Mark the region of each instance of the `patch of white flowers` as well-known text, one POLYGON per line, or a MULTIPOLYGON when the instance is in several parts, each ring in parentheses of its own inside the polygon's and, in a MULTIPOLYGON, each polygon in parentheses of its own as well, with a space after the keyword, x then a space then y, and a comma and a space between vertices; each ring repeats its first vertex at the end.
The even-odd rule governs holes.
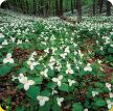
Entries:
POLYGON ((57 83, 58 86, 61 86, 61 80, 64 78, 62 77, 64 76, 60 75, 56 78, 52 78, 52 81, 56 83, 57 83))
POLYGON ((92 91, 92 96, 94 97, 100 93, 96 91, 92 91))
POLYGON ((12 55, 13 54, 9 53, 5 56, 7 57, 3 59, 3 63, 5 64, 8 63, 12 63, 10 64, 14 63, 14 61, 12 57, 12 55))
POLYGON ((112 85, 110 83, 106 83, 105 85, 108 89, 110 92, 111 90, 112 85))
POLYGON ((89 72, 93 71, 92 70, 91 64, 89 63, 84 67, 84 71, 89 72))
POLYGON ((66 74, 73 74, 74 72, 71 67, 71 66, 67 61, 67 67, 66 74))
POLYGON ((63 105, 61 104, 64 100, 64 98, 62 97, 60 98, 58 97, 56 98, 58 106, 59 106, 63 105))
POLYGON ((47 101, 49 101, 49 97, 45 96, 37 96, 37 100, 39 101, 39 105, 42 106, 44 106, 47 101))
POLYGON ((24 85, 24 89, 27 91, 30 87, 30 86, 35 84, 36 83, 32 80, 28 80, 28 78, 27 77, 22 74, 24 73, 20 73, 18 78, 19 82, 23 84, 24 85))
POLYGON ((34 71, 35 66, 37 66, 39 64, 36 60, 35 62, 34 56, 37 55, 36 52, 33 52, 27 62, 27 63, 32 71, 33 69, 34 71))

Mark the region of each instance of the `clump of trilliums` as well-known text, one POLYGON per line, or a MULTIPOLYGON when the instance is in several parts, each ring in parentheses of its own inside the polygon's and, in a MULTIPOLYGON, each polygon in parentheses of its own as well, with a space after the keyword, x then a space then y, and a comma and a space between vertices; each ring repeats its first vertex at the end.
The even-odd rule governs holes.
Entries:
POLYGON ((9 63, 13 64, 14 62, 14 58, 13 60, 12 55, 13 54, 9 53, 5 56, 7 57, 3 59, 3 62, 4 64, 9 63))
POLYGON ((38 55, 37 54, 36 52, 33 52, 27 62, 27 63, 29 66, 30 70, 34 70, 35 66, 39 65, 37 64, 39 63, 35 61, 34 56, 38 55))
MULTIPOLYGON (((110 110, 113 105, 113 101, 112 84, 110 81, 104 82, 106 81, 98 81, 100 86, 99 87, 95 81, 96 87, 87 85, 88 80, 82 80, 84 77, 80 75, 92 75, 96 72, 98 77, 98 73, 104 73, 99 69, 95 71, 94 65, 101 65, 101 61, 99 60, 94 63, 95 64, 86 62, 88 58, 92 57, 92 55, 97 53, 97 51, 88 51, 86 55, 81 48, 84 43, 80 41, 84 41, 88 39, 93 39, 95 43, 98 46, 98 52, 104 54, 106 50, 108 52, 112 53, 113 43, 112 39, 113 31, 110 32, 109 35, 100 33, 100 31, 103 27, 107 29, 106 32, 112 31, 110 23, 102 24, 97 24, 91 19, 92 22, 86 21, 90 19, 88 19, 80 24, 75 25, 65 22, 61 21, 57 18, 50 18, 47 20, 37 18, 35 22, 34 18, 30 18, 29 17, 30 21, 24 17, 25 18, 13 20, 10 15, 9 19, 5 18, 4 23, 7 25, 2 24, 2 28, 0 25, 0 50, 1 52, 0 57, 0 61, 4 66, 6 65, 10 66, 13 64, 17 65, 15 72, 11 73, 14 74, 12 78, 13 82, 19 83, 19 84, 26 92, 26 97, 33 98, 33 103, 35 98, 36 100, 34 106, 38 107, 37 109, 49 107, 52 101, 52 107, 56 104, 55 108, 67 108, 72 109, 74 102, 78 107, 82 106, 83 111, 88 111, 98 109, 97 105, 104 102, 102 101, 96 101, 96 104, 92 108, 90 107, 94 102, 93 100, 100 98, 101 93, 107 93, 109 97, 105 98, 104 101, 106 103, 103 107, 110 110), (28 49, 31 54, 23 61, 16 60, 12 55, 13 54, 13 49, 18 47, 24 49, 28 49), (76 92, 81 93, 81 89, 84 94, 86 103, 82 102, 80 104, 79 98, 76 92), (44 55, 39 55, 37 50, 41 50, 44 51, 44 55), (93 38, 89 37, 93 33, 97 36, 93 38), (84 33, 87 29, 88 35, 84 33), (1 55, 5 52, 7 55, 1 55), (102 86, 105 88, 100 88, 100 87, 102 86), (12 53, 6 53, 7 52, 12 52, 12 53), (33 93, 30 95, 31 91, 33 93), (12 22, 8 20, 12 20, 12 22), (82 85, 86 85, 85 87, 82 85), (91 105, 90 104, 91 101, 91 105)), ((3 21, 2 17, 0 17, 0 21, 3 21)), ((30 103, 32 100, 30 98, 30 103)), ((107 19, 102 19, 105 20, 107 19)))

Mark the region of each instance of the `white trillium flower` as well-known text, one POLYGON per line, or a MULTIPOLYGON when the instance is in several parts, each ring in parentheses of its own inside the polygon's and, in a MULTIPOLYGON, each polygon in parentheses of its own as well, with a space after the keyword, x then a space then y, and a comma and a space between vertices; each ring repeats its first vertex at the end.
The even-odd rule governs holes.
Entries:
POLYGON ((0 45, 0 49, 4 48, 2 47, 4 46, 0 45))
POLYGON ((17 43, 17 45, 22 44, 22 40, 18 40, 17 43))
POLYGON ((0 34, 0 38, 4 38, 4 36, 1 32, 0 34))
POLYGON ((44 50, 44 52, 49 53, 49 48, 48 48, 44 50))
POLYGON ((113 93, 109 93, 110 98, 113 98, 113 93))
POLYGON ((49 97, 45 96, 37 96, 37 100, 39 101, 39 105, 42 106, 44 106, 47 101, 49 101, 49 97))
POLYGON ((27 61, 27 63, 32 71, 33 69, 34 71, 35 66, 38 65, 38 62, 32 61, 27 61))
POLYGON ((84 66, 84 71, 85 71, 88 72, 86 71, 91 72, 92 70, 92 68, 90 63, 89 62, 85 68, 84 66))
POLYGON ((48 74, 48 69, 45 69, 43 72, 42 70, 40 74, 45 77, 47 78, 48 77, 47 72, 48 74))
POLYGON ((37 55, 37 52, 35 50, 31 55, 31 57, 33 57, 37 55))
POLYGON ((71 68, 71 66, 68 62, 67 64, 67 67, 66 74, 73 74, 74 72, 71 68))
POLYGON ((19 77, 18 78, 19 82, 23 84, 24 84, 24 89, 27 91, 30 87, 30 86, 35 84, 36 83, 32 80, 28 80, 28 78, 27 77, 22 74, 24 73, 20 73, 19 77))
POLYGON ((69 86, 71 86, 76 83, 76 81, 69 79, 68 78, 69 86))
POLYGON ((113 102, 110 100, 108 100, 106 101, 108 105, 108 109, 111 109, 113 105, 113 102))
POLYGON ((55 64, 56 62, 55 58, 52 56, 51 55, 50 62, 50 63, 55 64))
POLYGON ((61 75, 59 75, 58 78, 52 78, 52 81, 57 83, 58 86, 61 86, 61 81, 63 78, 63 76, 61 75))
POLYGON ((85 110, 84 108, 84 111, 88 111, 87 107, 85 110))
POLYGON ((6 41, 5 39, 2 43, 2 45, 8 45, 7 39, 6 41))
POLYGON ((11 37, 11 41, 14 43, 16 39, 16 38, 11 37))
POLYGON ((110 83, 106 83, 105 85, 111 92, 111 84, 110 83))
POLYGON ((60 55, 64 60, 67 55, 67 53, 63 53, 65 54, 60 54, 60 55))
POLYGON ((66 53, 70 53, 69 46, 66 47, 64 52, 66 53))
POLYGON ((58 91, 54 90, 52 90, 52 95, 57 94, 58 94, 58 91))
POLYGON ((3 59, 3 62, 4 64, 9 63, 14 63, 14 61, 12 57, 12 55, 13 54, 9 53, 5 56, 7 57, 3 59))
POLYGON ((94 97, 100 93, 96 91, 92 91, 92 96, 94 97))
POLYGON ((64 100, 64 98, 62 97, 60 98, 58 97, 56 98, 58 106, 61 106, 61 104, 64 100))

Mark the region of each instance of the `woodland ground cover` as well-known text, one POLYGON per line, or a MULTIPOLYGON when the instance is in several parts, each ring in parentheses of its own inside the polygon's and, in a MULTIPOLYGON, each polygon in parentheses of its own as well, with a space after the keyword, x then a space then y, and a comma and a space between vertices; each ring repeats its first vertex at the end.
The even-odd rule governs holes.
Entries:
MULTIPOLYGON (((113 102, 113 91, 112 87, 113 83, 112 77, 113 69, 113 24, 112 17, 94 17, 90 18, 84 17, 84 20, 78 24, 74 24, 56 17, 51 17, 47 19, 32 17, 24 16, 16 14, 9 14, 0 12, 0 17, 0 104, 8 111, 59 111, 106 111, 112 108, 113 102)), ((69 17, 74 21, 75 17, 69 17)))

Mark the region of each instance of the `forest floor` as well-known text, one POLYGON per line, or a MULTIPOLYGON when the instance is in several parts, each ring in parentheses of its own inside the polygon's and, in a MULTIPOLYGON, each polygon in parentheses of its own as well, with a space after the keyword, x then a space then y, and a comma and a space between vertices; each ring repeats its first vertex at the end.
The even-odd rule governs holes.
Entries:
MULTIPOLYGON (((63 20, 57 17, 50 17, 47 19, 40 18, 27 16, 14 13, 4 13, 0 10, 0 105, 7 111, 107 111, 112 108, 113 102, 113 17, 88 17, 83 17, 83 21, 79 24, 68 21, 63 20)), ((76 17, 72 16, 69 20, 75 21, 76 17)))

